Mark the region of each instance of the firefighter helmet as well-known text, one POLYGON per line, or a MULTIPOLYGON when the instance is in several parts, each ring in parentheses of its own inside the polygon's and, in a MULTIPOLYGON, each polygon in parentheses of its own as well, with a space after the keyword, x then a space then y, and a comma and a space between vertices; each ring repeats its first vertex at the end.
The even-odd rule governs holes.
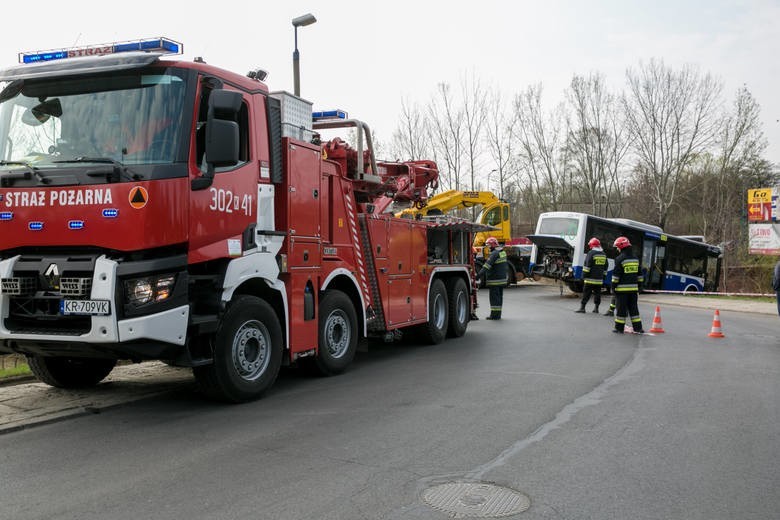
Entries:
POLYGON ((589 240, 588 245, 591 249, 597 247, 601 247, 601 244, 599 239, 595 237, 594 237, 589 240))
POLYGON ((632 245, 631 244, 628 238, 621 236, 616 239, 613 246, 619 250, 621 250, 632 245))
POLYGON ((494 237, 490 236, 492 237, 487 238, 486 242, 485 243, 488 247, 495 248, 499 246, 498 240, 494 237))

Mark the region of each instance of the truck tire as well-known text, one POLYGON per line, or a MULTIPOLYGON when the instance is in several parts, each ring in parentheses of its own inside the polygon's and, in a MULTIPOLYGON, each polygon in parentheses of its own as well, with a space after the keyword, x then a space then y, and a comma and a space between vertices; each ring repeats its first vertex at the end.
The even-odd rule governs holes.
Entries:
POLYGON ((449 337, 462 337, 466 331, 470 317, 470 299, 466 284, 462 278, 457 277, 449 280, 446 285, 448 298, 449 316, 449 321, 447 335, 449 337))
POLYGON ((215 335, 213 347, 213 364, 193 368, 196 380, 203 393, 212 398, 229 402, 245 402, 258 398, 273 385, 279 372, 282 358, 282 334, 278 317, 268 303, 254 296, 246 295, 238 295, 230 304, 222 319, 215 335))
POLYGON ((319 305, 319 316, 318 351, 316 356, 301 359, 304 367, 314 374, 327 376, 342 373, 353 361, 357 348, 358 336, 357 315, 353 304, 349 297, 341 291, 331 290, 325 293, 319 305))
POLYGON ((31 356, 27 356, 28 365, 35 376, 41 381, 51 386, 61 388, 81 388, 95 386, 107 376, 116 365, 116 360, 106 359, 74 358, 31 356))
POLYGON ((449 315, 447 291, 445 285, 442 280, 437 278, 431 283, 428 307, 428 322, 422 325, 420 329, 424 341, 431 344, 438 344, 444 341, 448 330, 449 315))

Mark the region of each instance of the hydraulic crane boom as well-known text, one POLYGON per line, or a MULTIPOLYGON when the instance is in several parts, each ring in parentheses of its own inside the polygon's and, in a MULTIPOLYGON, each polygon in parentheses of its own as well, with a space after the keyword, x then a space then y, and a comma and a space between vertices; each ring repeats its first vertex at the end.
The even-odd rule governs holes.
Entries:
POLYGON ((421 218, 426 216, 441 215, 460 208, 469 208, 481 206, 482 210, 476 219, 476 223, 491 226, 498 229, 476 233, 473 246, 481 247, 489 236, 494 236, 502 244, 509 242, 511 238, 511 228, 509 204, 490 191, 472 191, 450 190, 435 195, 429 198, 422 207, 410 207, 395 214, 399 217, 410 218, 421 218))

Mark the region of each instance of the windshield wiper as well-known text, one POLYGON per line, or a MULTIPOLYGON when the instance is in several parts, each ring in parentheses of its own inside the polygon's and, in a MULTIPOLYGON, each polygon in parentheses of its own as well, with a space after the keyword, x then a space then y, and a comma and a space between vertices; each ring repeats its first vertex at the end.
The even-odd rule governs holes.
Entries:
POLYGON ((54 163, 96 163, 109 164, 113 166, 113 171, 108 173, 104 172, 87 172, 87 176, 101 176, 105 175, 109 182, 118 182, 120 178, 133 181, 141 180, 143 177, 135 172, 131 172, 128 167, 121 162, 109 157, 94 157, 80 156, 70 160, 55 160, 54 163))
POLYGON ((49 184, 50 180, 42 176, 38 168, 37 168, 30 163, 25 161, 12 161, 0 160, 0 166, 17 165, 23 166, 27 169, 22 172, 13 172, 13 171, 0 174, 0 178, 3 186, 7 186, 10 181, 15 180, 25 180, 30 179, 31 175, 35 176, 39 183, 44 184, 49 184))

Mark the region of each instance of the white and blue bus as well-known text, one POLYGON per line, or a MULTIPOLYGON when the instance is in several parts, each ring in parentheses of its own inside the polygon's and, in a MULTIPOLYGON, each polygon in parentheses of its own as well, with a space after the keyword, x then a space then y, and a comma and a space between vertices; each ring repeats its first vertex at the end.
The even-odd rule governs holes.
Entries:
POLYGON ((689 292, 713 292, 717 290, 721 264, 722 252, 720 247, 704 243, 703 237, 685 236, 675 236, 665 233, 660 227, 625 219, 612 219, 571 212, 549 212, 540 214, 535 234, 528 237, 533 243, 530 262, 530 271, 535 275, 562 280, 576 293, 582 290, 582 268, 587 251, 587 243, 591 237, 598 237, 609 260, 608 272, 605 276, 605 287, 610 288, 614 259, 619 253, 612 245, 617 237, 625 236, 630 240, 634 252, 640 260, 644 278, 642 289, 689 292))

